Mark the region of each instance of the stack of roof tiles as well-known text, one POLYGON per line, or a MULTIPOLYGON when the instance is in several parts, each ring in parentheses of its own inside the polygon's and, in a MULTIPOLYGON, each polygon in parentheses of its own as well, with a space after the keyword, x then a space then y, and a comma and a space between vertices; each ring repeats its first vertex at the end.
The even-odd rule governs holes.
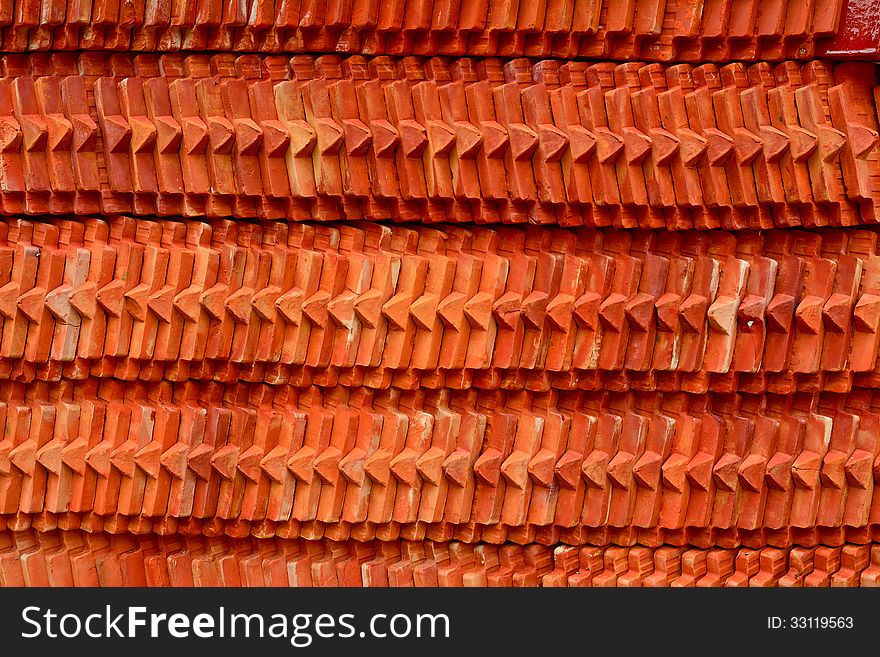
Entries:
POLYGON ((301 586, 880 586, 880 172, 878 52, 860 42, 858 3, 773 0, 477 0, 302 0, 15 0, 0 7, 0 344, 0 585, 301 586))

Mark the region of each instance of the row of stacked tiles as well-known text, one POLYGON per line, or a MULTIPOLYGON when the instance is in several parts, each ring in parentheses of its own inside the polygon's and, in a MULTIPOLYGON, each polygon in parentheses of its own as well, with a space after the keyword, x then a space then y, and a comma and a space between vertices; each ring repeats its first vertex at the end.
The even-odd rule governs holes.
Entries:
POLYGON ((136 56, 87 53, 79 56, 7 55, 0 60, 0 183, 3 214, 117 213, 281 219, 365 218, 436 222, 464 221, 656 228, 757 228, 876 223, 880 217, 880 144, 875 101, 876 67, 870 64, 781 64, 676 66, 519 60, 367 59, 363 57, 136 56))
POLYGON ((320 224, 155 221, 122 217, 109 220, 0 221, 0 377, 19 381, 114 377, 127 380, 243 380, 300 385, 424 388, 651 390, 778 392, 829 390, 837 392, 877 384, 880 317, 880 259, 875 231, 670 232, 500 228, 391 228, 372 223, 320 224))
POLYGON ((136 50, 191 50, 333 52, 404 55, 416 54, 580 57, 692 61, 800 58, 814 57, 819 43, 843 28, 840 24, 842 0, 808 3, 785 0, 737 0, 733 12, 731 0, 708 0, 696 3, 667 0, 564 2, 556 0, 488 0, 466 3, 455 0, 394 0, 378 3, 371 0, 284 1, 280 0, 169 0, 161 3, 136 0, 38 0, 4 4, 0 11, 4 51, 101 49, 136 50))
POLYGON ((583 530, 595 529, 691 531, 695 534, 758 532, 828 529, 832 534, 874 527, 880 520, 880 479, 880 397, 868 389, 844 395, 701 395, 646 393, 385 391, 373 394, 361 388, 301 389, 252 384, 148 384, 90 380, 84 384, 4 384, 0 411, 0 511, 12 528, 28 526, 34 513, 43 525, 148 528, 163 518, 203 520, 246 524, 229 531, 324 536, 326 531, 385 536, 404 531, 487 538, 488 534, 525 536, 536 531, 565 531, 563 540, 578 542, 583 530))
POLYGON ((142 537, 94 535, 72 531, 47 533, 9 532, 0 534, 0 586, 122 586, 183 587, 220 586, 469 587, 880 587, 880 544, 780 549, 689 549, 685 547, 559 547, 394 541, 387 542, 272 540, 183 539, 179 537, 142 537))
POLYGON ((727 528, 697 527, 674 529, 602 526, 565 528, 554 525, 509 527, 500 524, 492 525, 437 523, 372 523, 276 521, 188 517, 184 518, 111 515, 69 512, 58 514, 45 511, 40 513, 21 513, 0 515, 0 530, 45 532, 78 530, 91 534, 105 533, 117 535, 244 539, 250 537, 260 539, 266 538, 345 541, 424 541, 476 543, 529 545, 533 543, 544 545, 650 547, 668 546, 730 549, 737 548, 842 546, 848 543, 863 544, 880 541, 880 523, 857 527, 820 527, 746 530, 736 527, 727 528))

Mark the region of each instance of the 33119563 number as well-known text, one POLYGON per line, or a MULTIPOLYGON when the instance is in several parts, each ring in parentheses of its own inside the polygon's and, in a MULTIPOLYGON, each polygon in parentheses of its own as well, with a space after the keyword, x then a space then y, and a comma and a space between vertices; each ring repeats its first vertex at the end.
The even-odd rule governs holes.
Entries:
POLYGON ((852 629, 854 625, 853 617, 815 616, 794 616, 786 618, 775 616, 771 616, 767 618, 767 625, 768 629, 852 629))

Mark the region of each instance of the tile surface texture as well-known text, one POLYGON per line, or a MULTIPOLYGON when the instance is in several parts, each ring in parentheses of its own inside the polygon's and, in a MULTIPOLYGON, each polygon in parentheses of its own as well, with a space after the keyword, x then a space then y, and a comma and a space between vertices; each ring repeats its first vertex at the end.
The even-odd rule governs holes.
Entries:
POLYGON ((0 427, 0 586, 440 586, 751 587, 876 586, 880 580, 880 255, 879 12, 861 0, 796 3, 788 0, 476 0, 302 0, 21 0, 0 6, 0 427))

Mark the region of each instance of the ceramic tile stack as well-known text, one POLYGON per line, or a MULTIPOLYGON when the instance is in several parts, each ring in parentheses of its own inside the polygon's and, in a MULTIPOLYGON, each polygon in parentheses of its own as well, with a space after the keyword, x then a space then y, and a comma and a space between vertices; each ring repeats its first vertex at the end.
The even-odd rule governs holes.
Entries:
POLYGON ((0 586, 877 586, 880 582, 880 177, 878 42, 879 29, 855 2, 612 0, 350 1, 222 0, 18 0, 0 8, 0 354, 0 586))

